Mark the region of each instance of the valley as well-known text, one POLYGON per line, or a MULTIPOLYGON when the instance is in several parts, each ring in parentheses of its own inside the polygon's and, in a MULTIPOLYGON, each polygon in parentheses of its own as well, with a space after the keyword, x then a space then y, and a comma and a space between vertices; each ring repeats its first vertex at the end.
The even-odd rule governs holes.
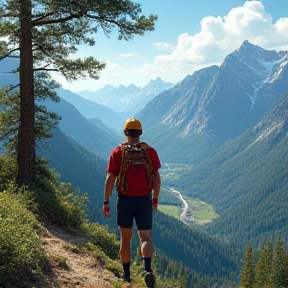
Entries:
POLYGON ((171 185, 174 181, 178 179, 180 174, 184 172, 193 169, 192 165, 179 164, 175 163, 164 163, 162 168, 160 172, 162 181, 162 185, 161 198, 159 207, 159 211, 179 219, 184 223, 189 225, 194 224, 203 224, 211 222, 215 219, 219 217, 214 210, 212 206, 204 202, 199 199, 190 199, 182 195, 181 192, 171 185), (160 204, 164 202, 166 204, 160 204))

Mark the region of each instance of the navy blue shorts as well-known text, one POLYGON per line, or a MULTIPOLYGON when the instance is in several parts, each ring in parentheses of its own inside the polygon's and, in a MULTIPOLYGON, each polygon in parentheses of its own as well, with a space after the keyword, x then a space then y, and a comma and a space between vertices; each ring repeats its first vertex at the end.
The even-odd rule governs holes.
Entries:
POLYGON ((133 219, 135 219, 136 225, 138 230, 148 230, 152 228, 152 205, 151 196, 119 196, 117 202, 117 223, 119 227, 126 228, 133 228, 133 219))

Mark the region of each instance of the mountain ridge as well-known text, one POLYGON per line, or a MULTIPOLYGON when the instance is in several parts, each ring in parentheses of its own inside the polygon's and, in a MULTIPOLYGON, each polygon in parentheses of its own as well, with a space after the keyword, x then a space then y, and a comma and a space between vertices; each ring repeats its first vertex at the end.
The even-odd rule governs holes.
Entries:
POLYGON ((80 91, 76 93, 84 98, 92 100, 113 110, 117 113, 133 113, 135 114, 139 111, 150 101, 157 95, 164 90, 170 89, 174 85, 173 83, 165 82, 159 77, 154 80, 150 80, 148 84, 142 88, 135 86, 133 83, 126 87, 124 85, 120 85, 117 87, 111 85, 107 85, 100 89, 94 92, 88 93, 85 91, 80 91))
MULTIPOLYGON (((187 141, 187 147, 197 147, 199 137, 206 138, 206 144, 202 144, 206 151, 197 148, 194 153, 200 155, 191 159, 178 157, 178 162, 191 164, 204 160, 209 154, 207 150, 211 152, 220 145, 235 138, 249 128, 257 124, 270 109, 275 106, 288 89, 287 85, 288 71, 287 51, 267 51, 262 48, 245 41, 240 47, 226 57, 220 67, 212 66, 195 72, 167 91, 158 95, 142 110, 136 115, 142 123, 147 137, 160 151, 160 156, 167 162, 174 161, 174 156, 166 152, 170 150, 181 155, 181 149, 183 152, 183 145, 179 146, 179 142, 187 141), (168 147, 165 147, 165 152, 161 153, 161 148, 164 138, 169 139, 168 147)), ((189 152, 193 154, 193 149, 189 152)))
POLYGON ((120 143, 120 138, 107 128, 106 129, 99 125, 97 126, 87 119, 71 104, 63 99, 60 99, 59 103, 52 101, 45 101, 48 111, 52 111, 57 113, 61 118, 58 125, 61 130, 66 134, 71 137, 88 150, 93 152, 97 155, 104 159, 108 159, 109 156, 112 149, 120 143))

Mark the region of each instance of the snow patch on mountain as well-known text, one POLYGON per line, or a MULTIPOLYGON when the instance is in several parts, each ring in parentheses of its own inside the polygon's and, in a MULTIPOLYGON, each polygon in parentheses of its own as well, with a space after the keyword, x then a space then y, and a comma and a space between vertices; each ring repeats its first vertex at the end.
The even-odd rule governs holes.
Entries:
POLYGON ((255 83, 254 92, 252 95, 244 91, 245 95, 247 95, 251 101, 250 111, 252 110, 255 104, 257 98, 260 93, 258 92, 266 85, 271 84, 279 78, 282 72, 282 71, 288 62, 288 56, 287 52, 283 51, 278 52, 274 51, 266 51, 259 47, 253 45, 245 41, 241 47, 237 51, 237 60, 247 67, 251 71, 248 73, 253 73, 258 76, 262 80, 255 83), (246 53, 247 48, 248 50, 248 45, 253 46, 253 51, 250 47, 250 52, 246 53), (251 56, 254 51, 256 57, 253 58, 253 62, 251 62, 251 56))
POLYGON ((276 71, 270 81, 270 83, 272 83, 277 80, 280 76, 284 68, 288 63, 288 54, 285 56, 279 61, 280 63, 278 70, 276 71))

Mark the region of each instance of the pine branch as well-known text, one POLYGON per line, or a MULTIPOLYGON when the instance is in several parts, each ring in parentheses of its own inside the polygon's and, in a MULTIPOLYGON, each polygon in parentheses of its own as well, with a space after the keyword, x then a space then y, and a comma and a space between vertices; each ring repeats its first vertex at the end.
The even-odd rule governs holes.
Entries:
POLYGON ((33 18, 38 18, 32 21, 34 22, 41 21, 41 20, 51 16, 55 14, 54 12, 49 12, 51 13, 42 13, 38 15, 33 15, 33 18))
POLYGON ((40 68, 35 68, 33 69, 34 73, 36 71, 42 71, 55 72, 59 72, 60 70, 61 69, 53 68, 47 68, 44 67, 40 68))
POLYGON ((15 128, 11 129, 5 133, 0 136, 0 141, 4 141, 8 136, 17 131, 18 131, 18 127, 13 127, 15 128))
MULTIPOLYGON (((77 19, 82 17, 86 14, 82 12, 81 13, 71 14, 69 16, 62 18, 53 19, 42 21, 38 19, 45 19, 47 16, 34 20, 31 23, 31 27, 40 26, 48 25, 49 24, 53 24, 62 23, 73 19, 77 19)), ((51 14, 52 15, 56 13, 51 14)))
MULTIPOLYGON (((6 55, 2 56, 0 56, 0 61, 5 58, 10 56, 12 53, 16 51, 20 51, 20 47, 13 49, 9 51, 6 55)), ((11 55, 11 58, 15 58, 16 57, 12 57, 11 55)))
POLYGON ((11 92, 11 91, 20 86, 20 83, 17 84, 13 86, 9 86, 9 89, 5 92, 7 93, 11 92))

